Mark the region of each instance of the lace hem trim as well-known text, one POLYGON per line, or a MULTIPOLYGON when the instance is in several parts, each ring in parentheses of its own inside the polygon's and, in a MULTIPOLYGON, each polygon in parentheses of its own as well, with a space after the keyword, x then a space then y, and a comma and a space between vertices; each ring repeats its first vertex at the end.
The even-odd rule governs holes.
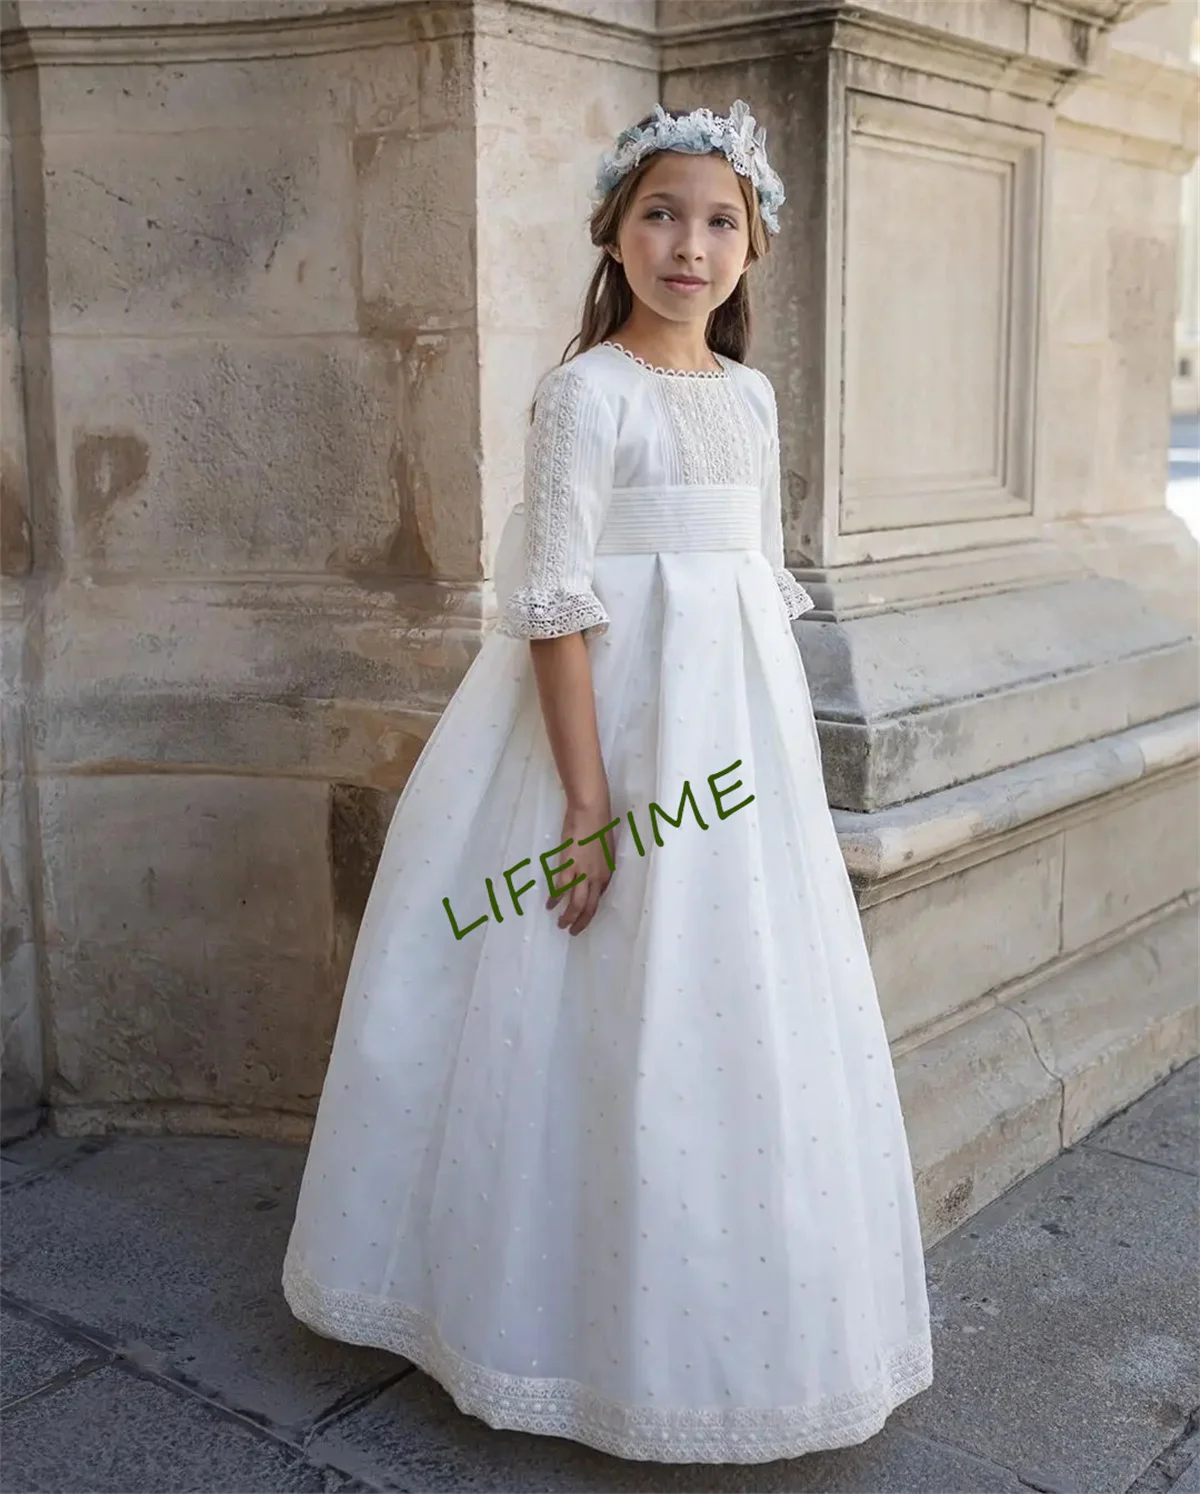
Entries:
POLYGON ((527 586, 516 589, 508 599, 496 627, 497 631, 513 637, 532 639, 558 637, 581 631, 587 637, 607 632, 610 620, 598 598, 592 593, 578 593, 561 590, 549 591, 527 586))
POLYGON ((786 569, 774 570, 775 578, 788 610, 789 620, 793 620, 815 608, 816 604, 810 595, 786 569))
POLYGON ((611 348, 623 354, 646 370, 656 374, 682 378, 715 379, 729 379, 728 370, 723 367, 715 370, 685 370, 669 369, 651 364, 616 341, 606 340, 599 345, 611 348))
POLYGON ((528 1378, 486 1369, 448 1348, 430 1318, 392 1299, 324 1288, 312 1279, 289 1250, 283 1268, 283 1294, 294 1315, 317 1333, 343 1342, 379 1348, 404 1357, 443 1386, 460 1410, 494 1428, 567 1438, 615 1456, 642 1461, 752 1464, 857 1444, 879 1432, 892 1409, 932 1384, 932 1351, 928 1333, 918 1335, 886 1356, 879 1379, 869 1388, 796 1407, 656 1410, 625 1405, 603 1398, 575 1380, 528 1378))

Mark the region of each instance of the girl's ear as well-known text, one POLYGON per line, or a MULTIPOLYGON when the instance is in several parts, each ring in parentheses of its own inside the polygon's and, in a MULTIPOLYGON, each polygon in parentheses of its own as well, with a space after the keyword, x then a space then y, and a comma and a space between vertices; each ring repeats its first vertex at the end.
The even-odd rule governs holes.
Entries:
POLYGON ((612 258, 615 262, 621 263, 621 255, 618 247, 614 245, 605 245, 606 251, 612 258))

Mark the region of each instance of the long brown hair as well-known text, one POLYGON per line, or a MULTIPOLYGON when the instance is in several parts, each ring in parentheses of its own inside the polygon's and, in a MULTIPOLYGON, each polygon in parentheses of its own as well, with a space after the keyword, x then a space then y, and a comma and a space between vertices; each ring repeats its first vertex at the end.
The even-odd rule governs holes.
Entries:
MULTIPOLYGON (((593 211, 590 221, 590 239, 602 251, 585 293, 580 329, 567 345, 560 360, 560 365, 611 337, 632 313, 634 298, 622 264, 613 258, 608 248, 617 244, 619 230, 644 175, 663 152, 656 151, 639 163, 593 211)), ((715 352, 744 363, 751 342, 753 323, 750 287, 744 272, 731 296, 711 313, 706 330, 706 344, 715 352)), ((736 179, 748 212, 750 261, 760 260, 769 251, 769 238, 762 220, 756 191, 748 179, 738 173, 736 179)), ((672 118, 682 118, 691 110, 667 110, 672 118)), ((643 129, 656 117, 649 113, 636 126, 643 129)))

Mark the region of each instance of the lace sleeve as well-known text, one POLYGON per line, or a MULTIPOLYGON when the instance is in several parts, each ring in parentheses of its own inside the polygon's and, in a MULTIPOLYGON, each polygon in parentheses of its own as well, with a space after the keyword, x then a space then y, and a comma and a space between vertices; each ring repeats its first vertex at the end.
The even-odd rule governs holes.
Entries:
POLYGON ((505 602, 496 630, 514 637, 530 639, 559 637, 581 630, 585 637, 606 632, 610 619, 591 586, 595 550, 612 491, 616 423, 601 393, 568 364, 549 373, 539 388, 526 449, 524 556, 519 584, 505 602))
POLYGON ((769 441, 766 459, 762 515, 762 549, 770 564, 775 580, 786 606, 789 620, 793 620, 816 607, 813 599, 784 566, 785 555, 781 497, 781 463, 777 405, 774 390, 769 380, 759 372, 767 393, 769 412, 769 441))

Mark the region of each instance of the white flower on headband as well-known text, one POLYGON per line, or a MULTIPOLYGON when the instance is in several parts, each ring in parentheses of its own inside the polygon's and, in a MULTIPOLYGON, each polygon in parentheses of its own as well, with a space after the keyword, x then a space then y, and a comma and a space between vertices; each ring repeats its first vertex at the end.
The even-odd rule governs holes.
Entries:
POLYGON ((708 108, 700 108, 676 120, 656 103, 653 117, 644 127, 632 126, 621 132, 612 151, 603 155, 599 163, 593 201, 597 205, 649 154, 665 150, 697 154, 722 153, 736 172, 750 180, 756 189, 764 226, 771 235, 779 232, 777 210, 785 200, 782 181, 769 165, 765 145, 765 129, 758 128, 746 102, 739 99, 732 105, 728 116, 714 115, 708 108))

